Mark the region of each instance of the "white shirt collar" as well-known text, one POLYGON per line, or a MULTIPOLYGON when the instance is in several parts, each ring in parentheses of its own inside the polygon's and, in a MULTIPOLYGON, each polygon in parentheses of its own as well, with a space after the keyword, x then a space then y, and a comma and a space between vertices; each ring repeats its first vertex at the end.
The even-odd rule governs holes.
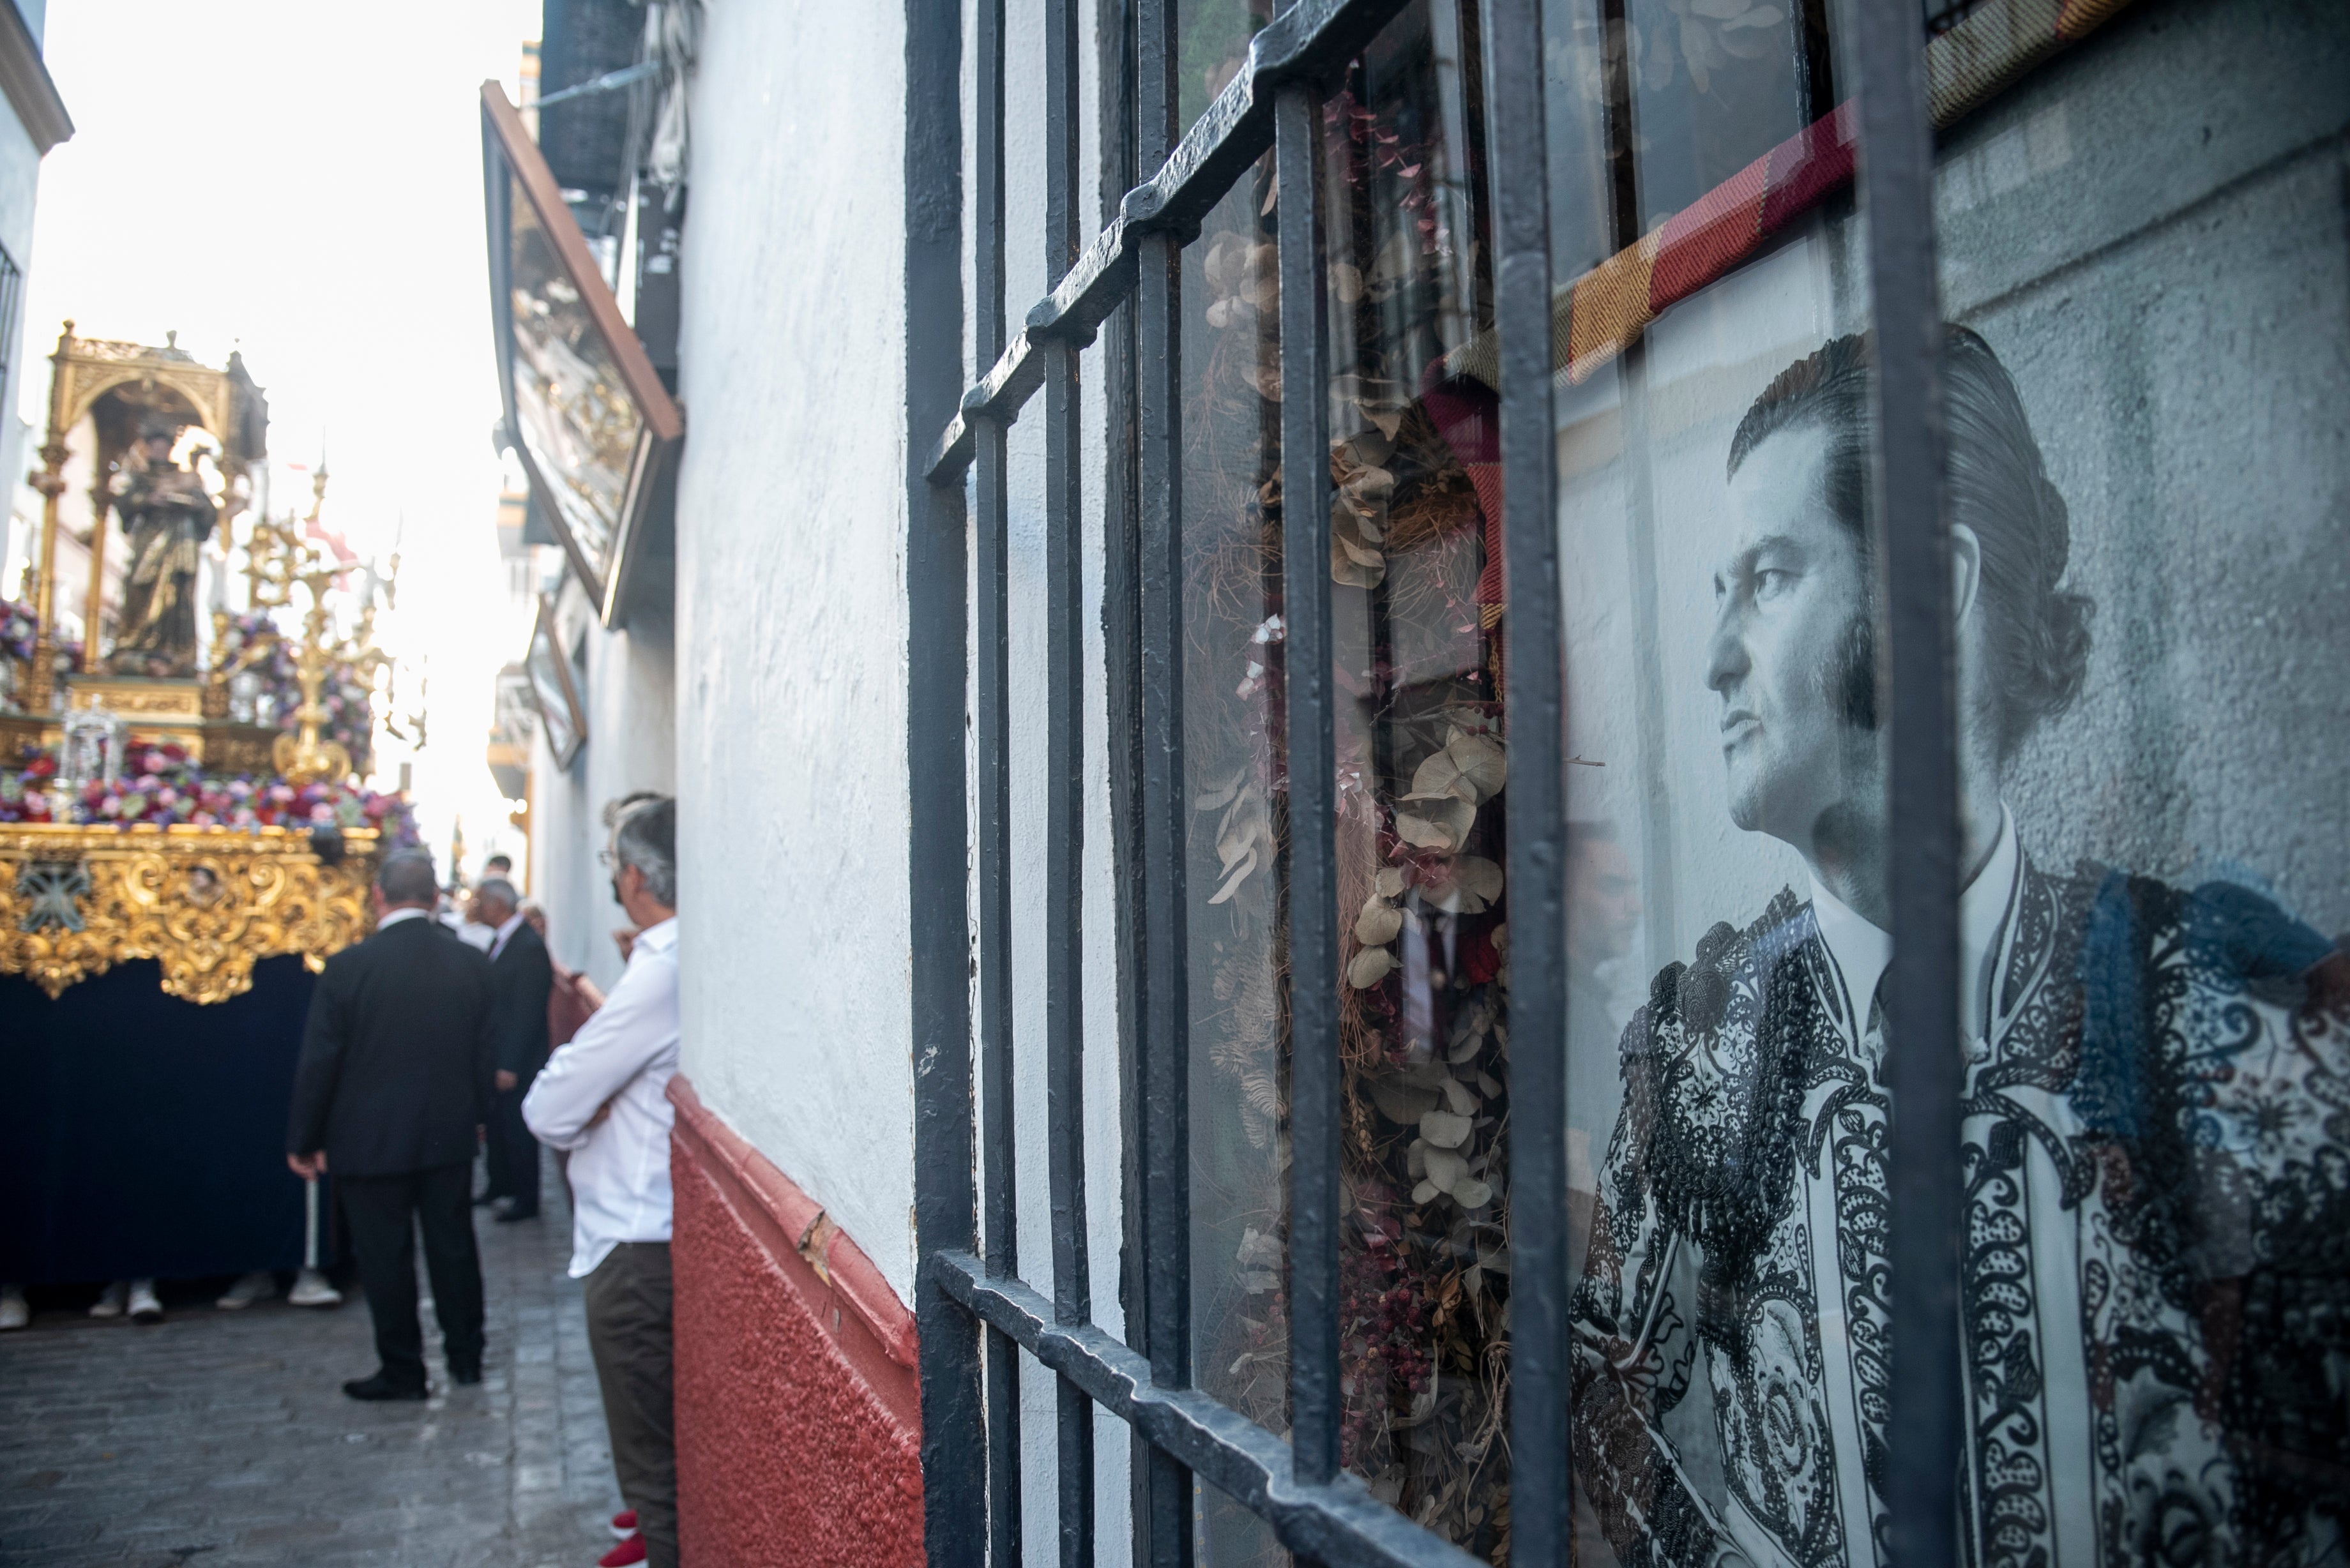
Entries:
POLYGON ((673 916, 643 929, 635 937, 632 943, 632 951, 641 950, 658 954, 672 951, 678 940, 677 918, 673 916))
MULTIPOLYGON (((2000 830, 1990 859, 1962 892, 1960 909, 1961 975, 1967 978, 1961 1023, 1970 1036, 1981 1035, 1988 1011, 1988 978, 2021 870, 2021 853, 2012 815, 2002 803, 2000 830)), ((1866 1029, 1869 1010, 1890 957, 1890 937, 1833 894, 1814 874, 1811 878, 1813 907, 1824 942, 1844 980, 1861 1033, 1866 1029)))
POLYGON ((377 930, 380 931, 397 924, 411 919, 427 918, 431 911, 421 906, 409 906, 392 909, 385 913, 377 922, 377 930))

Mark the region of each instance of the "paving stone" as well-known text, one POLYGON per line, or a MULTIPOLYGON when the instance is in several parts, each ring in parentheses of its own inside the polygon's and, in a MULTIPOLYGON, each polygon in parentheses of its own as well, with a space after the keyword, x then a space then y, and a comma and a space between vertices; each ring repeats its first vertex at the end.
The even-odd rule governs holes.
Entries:
POLYGON ((311 1313, 274 1302, 234 1312, 177 1304, 160 1327, 89 1319, 75 1310, 41 1314, 27 1330, 0 1335, 0 1568, 587 1568, 611 1544, 605 1521, 622 1506, 611 1477, 608 1442, 587 1344, 579 1284, 566 1277, 570 1219, 562 1185, 549 1160, 539 1221, 498 1225, 476 1210, 487 1302, 487 1357, 483 1385, 457 1389, 444 1381, 437 1325, 425 1309, 428 1364, 438 1380, 424 1405, 361 1406, 345 1398, 338 1385, 374 1369, 369 1315, 355 1289, 342 1309, 311 1313))

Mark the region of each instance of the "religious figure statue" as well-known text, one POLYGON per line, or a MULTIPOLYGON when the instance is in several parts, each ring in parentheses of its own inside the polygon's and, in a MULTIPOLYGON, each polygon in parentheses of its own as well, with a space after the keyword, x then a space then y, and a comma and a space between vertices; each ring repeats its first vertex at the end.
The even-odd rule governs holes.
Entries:
POLYGON ((130 543, 120 629, 110 661, 115 673, 168 677, 193 675, 196 664, 197 616, 194 597, 200 551, 214 526, 217 514, 198 476, 171 457, 176 433, 170 422, 150 421, 117 479, 114 506, 130 543))

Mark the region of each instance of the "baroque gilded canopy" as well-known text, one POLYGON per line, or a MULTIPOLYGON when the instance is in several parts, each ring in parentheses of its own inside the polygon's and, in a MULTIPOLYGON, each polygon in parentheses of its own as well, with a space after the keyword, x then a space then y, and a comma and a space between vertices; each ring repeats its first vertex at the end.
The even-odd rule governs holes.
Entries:
POLYGON ((274 827, 247 831, 187 826, 117 827, 26 824, 0 826, 0 973, 23 974, 55 998, 68 986, 130 960, 156 959, 165 992, 202 1005, 222 1002, 250 990, 255 961, 267 956, 299 954, 315 973, 334 952, 365 937, 373 921, 367 897, 379 836, 373 829, 348 830, 341 857, 322 857, 309 834, 274 827))

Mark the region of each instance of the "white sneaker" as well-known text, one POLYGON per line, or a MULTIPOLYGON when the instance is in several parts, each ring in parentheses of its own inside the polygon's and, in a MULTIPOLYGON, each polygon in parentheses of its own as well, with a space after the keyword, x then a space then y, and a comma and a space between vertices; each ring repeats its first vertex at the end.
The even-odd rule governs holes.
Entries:
POLYGON ((29 1308, 21 1288, 14 1285, 0 1286, 0 1332, 10 1331, 25 1328, 29 1324, 29 1308))
POLYGON ((331 1284, 319 1270, 307 1267, 301 1270, 286 1298, 290 1304, 300 1307, 334 1307, 342 1303, 342 1293, 331 1284))
POLYGON ((154 1282, 151 1278, 131 1282, 129 1296, 129 1314, 133 1321, 144 1324, 151 1324, 161 1322, 165 1314, 154 1289, 154 1282))
POLYGON ((276 1293, 276 1277, 270 1271, 255 1271, 244 1274, 223 1295, 215 1301, 216 1307, 223 1310, 240 1310, 254 1303, 273 1299, 276 1293))
POLYGON ((93 1318, 109 1319, 121 1315, 124 1310, 127 1289, 126 1282, 118 1281, 108 1284, 98 1300, 88 1309, 88 1315, 93 1318))

